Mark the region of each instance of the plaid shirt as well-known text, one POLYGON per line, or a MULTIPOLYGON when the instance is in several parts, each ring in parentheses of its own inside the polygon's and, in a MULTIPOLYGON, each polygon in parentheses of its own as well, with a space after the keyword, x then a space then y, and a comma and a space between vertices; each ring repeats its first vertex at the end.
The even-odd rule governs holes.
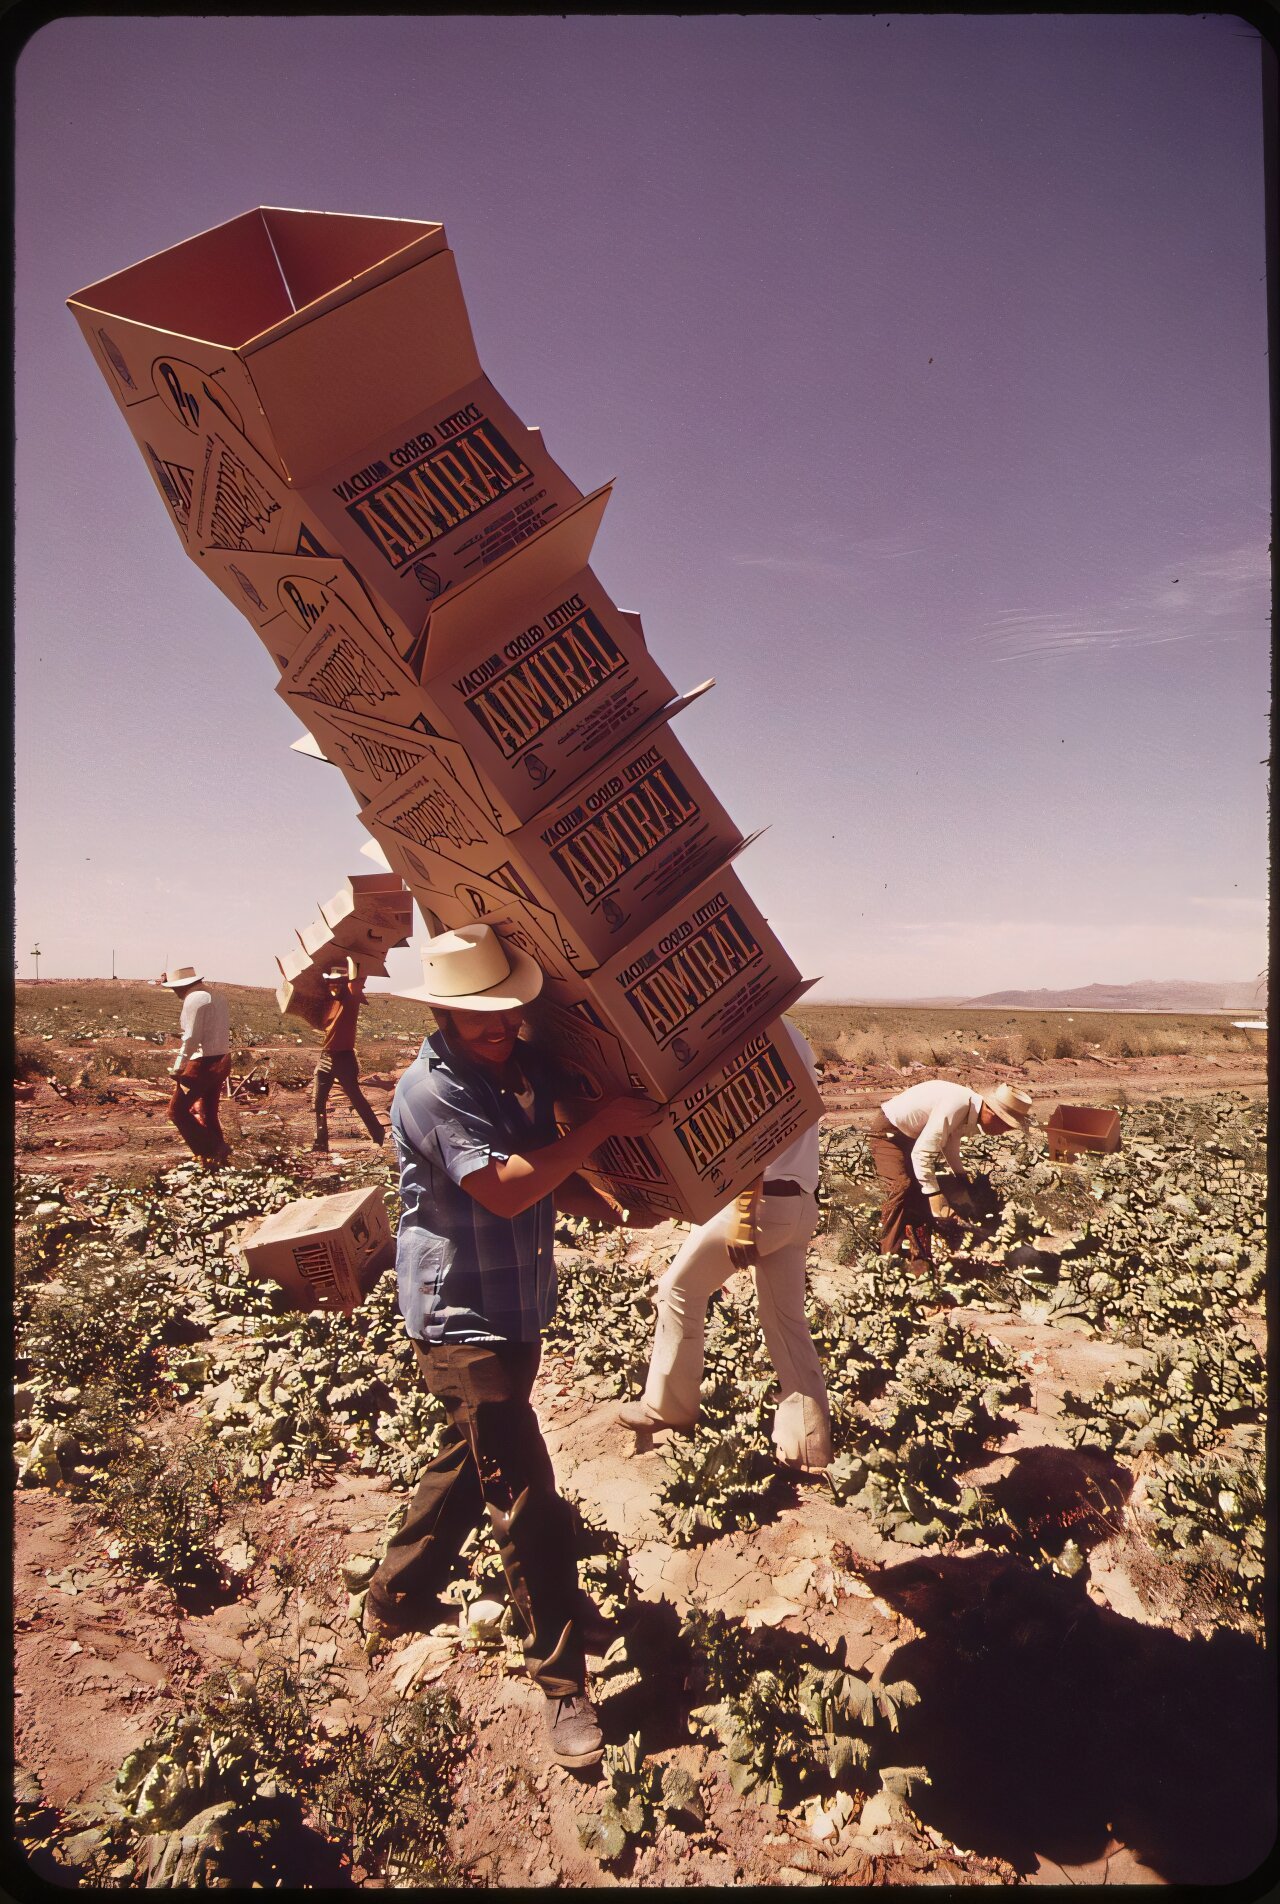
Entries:
POLYGON ((402 1212, 398 1226, 396 1260, 399 1302, 409 1336, 424 1342, 536 1341, 555 1311, 554 1200, 550 1195, 512 1219, 491 1214, 462 1187, 465 1177, 489 1164, 555 1141, 552 1071, 523 1043, 519 1059, 535 1095, 531 1116, 526 1114, 510 1091, 500 1090, 482 1071, 454 1052, 439 1031, 428 1037, 396 1088, 389 1117, 399 1157, 402 1212))

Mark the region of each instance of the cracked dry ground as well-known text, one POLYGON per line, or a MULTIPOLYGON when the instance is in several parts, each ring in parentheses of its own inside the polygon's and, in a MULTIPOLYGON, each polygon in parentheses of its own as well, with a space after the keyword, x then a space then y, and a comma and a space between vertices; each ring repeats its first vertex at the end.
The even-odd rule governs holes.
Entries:
MULTIPOLYGON (((339 1469, 329 1484, 290 1483, 244 1512, 248 1551, 237 1597, 202 1613, 183 1609, 163 1585, 139 1582, 107 1555, 107 1538, 88 1507, 42 1487, 20 1491, 16 1504, 16 1756, 55 1805, 101 1807, 120 1763, 215 1665, 253 1662, 255 1636, 275 1611, 298 1622, 309 1644, 332 1662, 338 1696, 321 1724, 369 1723, 422 1685, 452 1689, 473 1732, 455 1795, 450 1845, 470 1884, 509 1888, 958 1883, 1210 1883, 1253 1869, 1257 1855, 1243 1839, 1238 1791, 1251 1777, 1235 1722, 1242 1684, 1237 1635, 1201 1636, 1183 1600, 1181 1578, 1119 1522, 1074 1581, 1028 1573, 997 1554, 929 1554, 893 1543, 815 1480, 795 1483, 772 1521, 692 1549, 673 1548, 654 1507, 665 1436, 639 1448, 561 1355, 547 1354, 534 1397, 563 1490, 623 1538, 645 1607, 708 1605, 748 1623, 846 1645, 850 1668, 914 1682, 922 1703, 903 1718, 902 1764, 927 1764, 934 1784, 912 1796, 915 1813, 851 1829, 835 1841, 813 1842, 802 1824, 729 1787, 723 1758, 690 1740, 678 1711, 645 1713, 645 1751, 702 1778, 708 1802, 705 1830, 689 1833, 665 1825, 614 1873, 581 1848, 577 1825, 600 1807, 592 1782, 550 1765, 541 1740, 540 1700, 500 1648, 471 1648, 438 1631, 369 1657, 348 1617, 341 1562, 376 1547, 397 1495, 384 1477, 339 1469), (278 1607, 269 1562, 292 1553, 305 1584, 301 1606, 278 1607)), ((952 1319, 997 1337, 1026 1369, 1031 1394, 983 1475, 1012 1471, 1020 1458, 1079 1460, 1059 1420, 1063 1389, 1090 1392, 1125 1361, 1117 1345, 987 1310, 951 1311, 952 1319)), ((882 1080, 847 1067, 830 1082, 834 1123, 886 1094, 882 1080)), ((636 1724, 634 1688, 601 1703, 606 1736, 621 1741, 636 1724)), ((815 1290, 828 1295, 852 1272, 814 1252, 815 1290)), ((89 1141, 73 1147, 68 1179, 109 1162, 89 1141)), ((164 1133, 150 1118, 133 1153, 158 1161, 164 1133)), ((671 1250, 667 1228, 635 1240, 636 1259, 671 1250)), ((28 1167, 59 1173, 58 1153, 28 1153, 28 1167)), ((288 1136, 299 1142, 308 1117, 299 1100, 288 1136)), ((335 1148, 357 1155, 359 1142, 343 1134, 335 1148)), ((1213 1074, 1190 1088, 1221 1089, 1213 1074)))

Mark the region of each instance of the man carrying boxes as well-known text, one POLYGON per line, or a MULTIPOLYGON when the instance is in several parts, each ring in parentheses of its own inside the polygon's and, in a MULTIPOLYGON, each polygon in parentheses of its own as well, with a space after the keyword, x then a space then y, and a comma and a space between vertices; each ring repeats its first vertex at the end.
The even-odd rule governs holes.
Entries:
POLYGON ((468 1533, 486 1511, 498 1541, 513 1606, 522 1628, 527 1672, 545 1694, 549 1747, 559 1764, 581 1769, 600 1762, 603 1739, 586 1691, 583 1596, 577 1583, 573 1510, 556 1491, 553 1469, 530 1398, 540 1359, 540 1335, 555 1309, 554 1225, 556 1208, 617 1224, 622 1213, 576 1175, 592 1151, 610 1136, 641 1136, 661 1118, 662 1108, 637 1094, 608 1097, 569 1135, 558 1136, 554 1105, 562 1081, 555 1067, 520 1038, 526 1008, 542 989, 542 971, 529 955, 507 949, 489 926, 479 924, 430 938, 423 950, 425 985, 406 994, 434 1008, 439 1026, 399 1082, 390 1117, 399 1159, 401 1204, 396 1263, 400 1307, 424 1381, 450 1416, 443 1450, 425 1469, 407 1516, 367 1591, 365 1629, 389 1636, 422 1628, 436 1616, 433 1604, 468 1533))
POLYGON ((316 1129, 312 1149, 323 1154, 329 1150, 327 1103, 334 1081, 338 1082, 375 1144, 382 1145, 387 1133, 361 1089, 355 1043, 359 1011, 365 999, 364 978, 355 959, 350 958, 346 966, 325 970, 324 979, 329 1001, 319 1028, 323 1031, 323 1047, 313 1078, 313 1105, 316 1129))

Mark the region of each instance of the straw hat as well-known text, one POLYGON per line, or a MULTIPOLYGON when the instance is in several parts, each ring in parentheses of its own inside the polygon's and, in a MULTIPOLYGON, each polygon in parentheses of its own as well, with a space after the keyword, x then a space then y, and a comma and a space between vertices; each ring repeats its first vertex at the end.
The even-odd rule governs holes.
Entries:
POLYGON ((511 1010, 529 1004, 542 989, 543 971, 532 957, 504 945, 492 927, 477 923, 427 939, 422 948, 425 985, 396 994, 444 1009, 511 1010))
POLYGON ((985 1105, 993 1111, 1008 1128, 1024 1128, 1032 1115, 1033 1101, 1030 1095, 1006 1083, 1002 1083, 990 1091, 982 1094, 985 1105))
POLYGON ((196 984, 203 983, 203 977, 193 966, 177 967, 171 972, 164 973, 155 983, 165 988, 176 990, 196 984))

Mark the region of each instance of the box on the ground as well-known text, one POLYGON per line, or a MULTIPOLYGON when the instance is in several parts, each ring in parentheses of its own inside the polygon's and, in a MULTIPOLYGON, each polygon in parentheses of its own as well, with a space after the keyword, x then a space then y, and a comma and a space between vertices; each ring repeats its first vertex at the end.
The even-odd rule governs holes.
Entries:
POLYGON ((1110 1153, 1121 1148, 1121 1129, 1119 1116, 1116 1110, 1099 1107, 1060 1105, 1051 1113, 1046 1130, 1050 1158, 1066 1157, 1079 1152, 1110 1153))
POLYGON ((82 289, 68 301, 177 521, 160 469, 189 446, 192 489, 186 547, 348 557, 354 563, 406 654, 414 650, 431 600, 503 556, 581 494, 481 373, 453 257, 440 224, 260 207, 82 289))
POLYGON ((781 1019, 749 1035, 670 1100, 663 1120, 647 1135, 609 1138, 590 1158, 581 1173, 627 1207, 639 1202, 657 1214, 703 1223, 762 1173, 767 1164, 821 1117, 823 1105, 808 1062, 781 1019))
MULTIPOLYGON (((413 892, 465 892, 473 876, 503 887, 556 917, 557 934, 580 971, 604 963, 745 842, 743 837, 665 723, 574 786, 571 796, 504 836, 436 771, 423 771, 394 784, 361 812, 361 819, 413 892)), ((425 896, 423 902, 443 918, 441 907, 425 896)))
POLYGON ((255 1276, 277 1282, 300 1308, 331 1308, 350 1313, 367 1296, 385 1269, 394 1261, 394 1246, 380 1185, 320 1198, 298 1199, 266 1218, 239 1246, 246 1269, 255 1276))

